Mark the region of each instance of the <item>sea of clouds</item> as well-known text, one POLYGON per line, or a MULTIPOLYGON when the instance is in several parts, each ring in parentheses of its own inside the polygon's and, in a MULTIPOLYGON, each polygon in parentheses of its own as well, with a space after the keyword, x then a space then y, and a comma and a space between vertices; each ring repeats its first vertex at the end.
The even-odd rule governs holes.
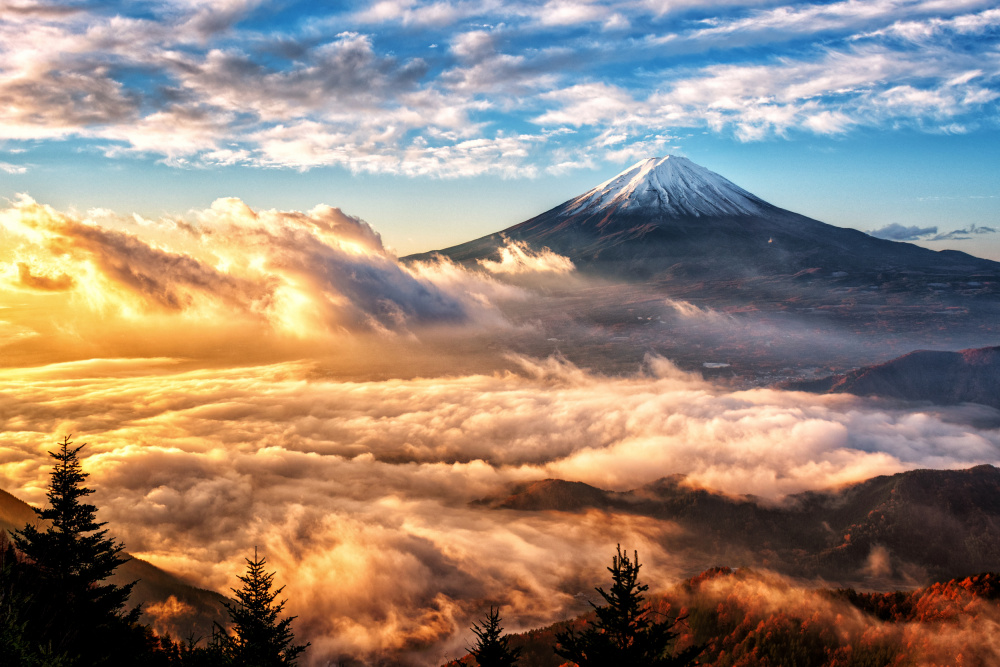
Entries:
POLYGON ((60 212, 25 198, 0 213, 4 369, 0 370, 0 487, 34 504, 44 504, 51 448, 65 434, 87 444, 81 453, 101 518, 132 553, 211 589, 226 592, 256 546, 276 572, 299 638, 312 642, 308 665, 350 654, 433 665, 464 654, 469 624, 491 605, 502 605, 508 631, 544 625, 581 610, 617 543, 639 552, 653 590, 712 563, 686 563, 675 554, 689 536, 671 522, 594 510, 581 513, 497 511, 474 501, 504 495, 517 483, 556 477, 621 491, 681 473, 689 485, 776 502, 802 490, 834 488, 881 474, 917 468, 961 468, 1000 461, 1000 430, 970 425, 997 418, 988 408, 907 406, 848 396, 818 396, 763 388, 739 390, 712 384, 652 354, 630 374, 609 377, 557 357, 535 358, 510 353, 501 343, 516 326, 504 315, 504 305, 537 298, 526 276, 568 275, 574 268, 563 258, 509 243, 498 261, 467 269, 443 260, 414 265, 400 262, 366 223, 326 206, 308 212, 256 211, 231 198, 182 219, 150 221, 60 212), (491 342, 469 354, 483 362, 479 372, 433 371, 435 356, 470 340, 491 342), (343 368, 364 368, 369 360, 383 369, 377 378, 343 368), (520 275, 516 286, 497 276, 520 275))

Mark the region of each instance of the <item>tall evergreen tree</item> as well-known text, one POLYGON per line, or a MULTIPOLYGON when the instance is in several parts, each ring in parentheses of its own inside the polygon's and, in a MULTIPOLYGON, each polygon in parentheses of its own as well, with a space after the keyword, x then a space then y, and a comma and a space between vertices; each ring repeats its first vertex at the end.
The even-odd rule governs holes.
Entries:
POLYGON ((482 621, 482 625, 473 623, 472 630, 477 638, 476 645, 467 651, 476 659, 479 667, 514 667, 521 652, 520 648, 510 648, 508 636, 504 635, 498 608, 491 607, 489 612, 482 621))
POLYGON ((628 665, 632 667, 680 667, 692 664, 699 650, 695 647, 672 656, 671 648, 679 633, 674 630, 677 620, 653 621, 653 609, 645 603, 643 594, 649 586, 638 582, 639 565, 636 551, 631 560, 618 544, 617 551, 608 570, 612 576, 612 587, 607 593, 602 587, 595 588, 607 603, 599 606, 592 603, 597 619, 580 633, 570 630, 557 634, 556 653, 582 667, 601 667, 609 665, 628 665))
POLYGON ((21 530, 13 533, 14 545, 25 560, 20 574, 37 579, 37 597, 58 608, 58 617, 45 623, 36 621, 32 625, 54 644, 54 650, 68 652, 79 665, 115 664, 120 659, 121 637, 129 635, 139 616, 139 609, 124 610, 133 584, 119 586, 106 581, 127 558, 122 554, 124 547, 108 537, 103 523, 96 521, 96 507, 83 501, 93 490, 82 486, 89 474, 83 472, 78 455, 84 444, 74 448, 67 435, 56 450, 48 453, 56 461, 51 473, 47 496, 49 507, 36 510, 41 528, 29 523, 21 530))
POLYGON ((278 619, 287 601, 274 602, 285 587, 272 591, 274 573, 267 573, 264 568, 266 560, 263 556, 258 557, 256 547, 253 559, 247 559, 247 574, 238 577, 244 585, 239 589, 232 589, 237 599, 237 603, 224 603, 231 617, 233 634, 223 633, 216 638, 223 654, 230 663, 242 667, 275 667, 296 664, 297 657, 310 645, 293 645, 294 638, 290 625, 294 617, 278 619))

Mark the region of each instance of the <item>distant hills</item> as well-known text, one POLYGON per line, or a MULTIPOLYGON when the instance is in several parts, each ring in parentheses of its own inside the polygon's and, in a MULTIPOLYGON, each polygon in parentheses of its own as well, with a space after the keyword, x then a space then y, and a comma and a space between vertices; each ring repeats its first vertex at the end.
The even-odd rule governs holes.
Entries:
POLYGON ((684 531, 680 536, 667 536, 666 548, 682 563, 722 563, 733 566, 763 567, 797 577, 822 577, 832 580, 882 588, 971 575, 988 570, 1000 570, 1000 470, 987 464, 966 470, 918 470, 878 477, 831 492, 810 492, 792 496, 776 507, 751 497, 732 497, 686 486, 682 476, 669 477, 628 492, 610 492, 577 482, 546 480, 513 487, 508 495, 484 499, 478 503, 498 510, 579 512, 590 509, 645 516, 678 524, 684 531))
POLYGON ((783 384, 784 388, 815 393, 847 393, 864 396, 875 396, 916 401, 925 401, 945 405, 966 402, 977 403, 1000 409, 1000 347, 961 350, 957 352, 918 350, 879 365, 863 367, 847 373, 814 380, 796 381, 783 384))

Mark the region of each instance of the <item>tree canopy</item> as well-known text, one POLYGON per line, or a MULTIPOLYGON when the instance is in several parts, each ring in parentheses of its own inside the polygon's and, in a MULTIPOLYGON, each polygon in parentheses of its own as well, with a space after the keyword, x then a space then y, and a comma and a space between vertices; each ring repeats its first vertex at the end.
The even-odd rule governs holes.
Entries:
POLYGON ((225 604, 232 621, 232 633, 222 633, 218 638, 222 654, 229 663, 243 667, 275 667, 296 664, 297 658, 309 645, 295 645, 290 624, 295 617, 279 618, 287 601, 275 601, 285 587, 272 590, 274 573, 265 572, 266 558, 258 556, 256 548, 253 559, 245 559, 247 563, 246 574, 238 577, 243 585, 238 589, 231 589, 236 597, 236 602, 225 604))
POLYGON ((111 538, 96 517, 97 507, 84 501, 94 491, 83 484, 89 475, 82 470, 79 453, 85 445, 75 446, 67 435, 49 455, 54 461, 47 492, 48 507, 34 510, 40 520, 12 533, 13 546, 6 551, 0 576, 7 616, 14 624, 7 626, 7 639, 22 665, 116 665, 155 652, 157 643, 148 627, 137 624, 140 609, 125 609, 133 584, 119 586, 107 580, 125 560, 124 547, 111 538))
POLYGON ((601 605, 591 604, 596 614, 596 620, 579 633, 570 629, 557 635, 556 653, 582 667, 601 667, 609 665, 628 665, 632 667, 679 667, 692 664, 697 649, 690 649, 674 655, 671 651, 674 641, 680 634, 673 629, 679 619, 653 620, 653 611, 644 601, 643 594, 649 586, 638 582, 640 565, 635 551, 631 560, 619 544, 611 565, 608 569, 612 576, 612 585, 609 592, 600 587, 595 588, 607 604, 601 605))
POLYGON ((482 625, 473 622, 472 630, 477 638, 476 644, 467 651, 473 656, 480 667, 511 667, 515 665, 521 652, 520 648, 510 648, 509 643, 509 638, 504 635, 498 608, 491 607, 489 612, 482 621, 482 625))

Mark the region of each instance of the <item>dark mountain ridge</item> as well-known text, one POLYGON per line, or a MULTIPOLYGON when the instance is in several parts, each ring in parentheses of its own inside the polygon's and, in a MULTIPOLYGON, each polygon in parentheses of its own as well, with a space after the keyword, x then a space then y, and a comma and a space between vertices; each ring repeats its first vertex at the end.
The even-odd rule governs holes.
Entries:
POLYGON ((917 470, 873 478, 836 491, 803 493, 789 497, 779 505, 764 503, 753 497, 733 497, 685 485, 683 476, 673 476, 627 492, 610 492, 578 482, 547 480, 513 487, 507 496, 478 501, 490 507, 505 510, 577 512, 591 510, 640 515, 677 523, 685 533, 666 547, 688 563, 722 562, 740 566, 764 567, 797 577, 821 576, 831 580, 880 586, 965 576, 1000 567, 1000 469, 987 464, 965 470, 917 470))
POLYGON ((783 383, 783 388, 816 393, 848 393, 863 396, 875 396, 950 405, 966 402, 977 403, 1000 409, 1000 346, 961 350, 956 352, 919 350, 878 365, 863 367, 846 373, 814 380, 783 383))

